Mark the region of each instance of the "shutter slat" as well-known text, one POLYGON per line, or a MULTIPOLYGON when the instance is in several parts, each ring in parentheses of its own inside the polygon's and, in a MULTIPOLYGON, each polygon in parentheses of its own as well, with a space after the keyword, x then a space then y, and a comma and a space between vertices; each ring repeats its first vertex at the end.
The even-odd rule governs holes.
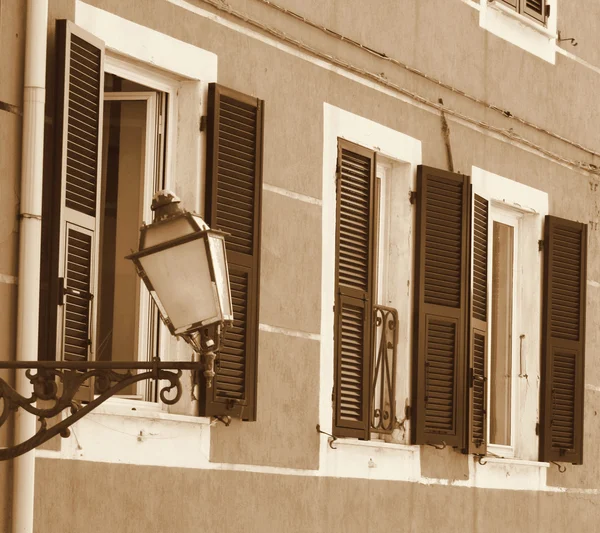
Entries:
POLYGON ((219 363, 212 389, 201 388, 200 411, 204 416, 240 416, 246 420, 256 420, 256 379, 258 347, 258 322, 260 263, 260 233, 262 186, 262 138, 263 102, 213 83, 209 85, 207 144, 206 217, 210 226, 228 233, 225 239, 231 285, 234 322, 224 335, 218 359, 219 363))
POLYGON ((415 259, 415 338, 413 342, 413 389, 414 429, 411 440, 415 444, 442 444, 462 447, 465 438, 463 417, 465 401, 464 353, 467 304, 466 295, 468 212, 467 189, 468 177, 427 167, 419 166, 418 171, 417 194, 417 241, 415 259))
POLYGON ((333 434, 337 436, 349 436, 368 439, 370 423, 369 405, 371 346, 373 263, 372 247, 374 231, 373 211, 374 177, 374 154, 370 151, 339 139, 338 145, 336 213, 337 217, 336 232, 336 313, 335 394, 333 434), (351 291, 358 297, 351 297, 341 293, 342 289, 351 291))
POLYGON ((472 286, 470 307, 469 346, 469 367, 468 382, 469 397, 467 446, 464 451, 474 454, 483 455, 487 452, 487 415, 486 411, 487 395, 487 356, 488 322, 488 242, 489 202, 481 196, 472 194, 472 238, 471 243, 472 251, 471 280, 472 286))
POLYGON ((540 458, 544 461, 563 461, 579 464, 583 462, 583 415, 585 340, 586 271, 587 255, 587 226, 547 215, 544 242, 544 305, 542 331, 542 357, 540 458))

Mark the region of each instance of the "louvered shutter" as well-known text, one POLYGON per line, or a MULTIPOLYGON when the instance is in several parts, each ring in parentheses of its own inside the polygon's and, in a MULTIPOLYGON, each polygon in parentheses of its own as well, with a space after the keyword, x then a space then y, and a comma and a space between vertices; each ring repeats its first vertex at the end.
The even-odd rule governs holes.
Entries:
MULTIPOLYGON (((58 20, 57 28, 57 158, 60 192, 60 233, 58 274, 57 357, 71 361, 85 361, 94 359, 94 295, 97 282, 96 253, 96 235, 99 192, 101 125, 103 93, 103 79, 104 43, 67 20, 58 20)), ((90 386, 83 389, 82 399, 88 399, 93 392, 90 386)))
POLYGON ((469 196, 468 177, 419 165, 417 192, 417 219, 415 284, 413 385, 413 428, 412 441, 416 444, 445 444, 462 448, 464 443, 466 352, 468 241, 468 222, 469 196))
POLYGON ((488 224, 489 202, 485 198, 474 194, 472 208, 472 235, 471 239, 472 247, 471 286, 469 340, 469 361, 468 384, 469 412, 467 443, 467 452, 484 456, 487 450, 487 424, 486 408, 487 392, 488 298, 488 224))
POLYGON ((544 300, 542 334, 542 370, 540 419, 540 460, 545 461, 561 461, 582 465, 583 437, 585 335, 586 279, 587 249, 587 225, 550 216, 546 216, 545 225, 544 252, 544 300))
POLYGON ((369 407, 371 366, 374 265, 374 211, 375 157, 372 151, 340 139, 338 145, 336 210, 336 265, 335 338, 334 417, 333 432, 335 436, 355 437, 369 439, 370 415, 369 407))
POLYGON ((546 0, 521 0, 523 13, 543 23, 545 22, 546 8, 546 0))
POLYGON ((260 245, 262 183, 263 101, 213 83, 209 87, 207 145, 206 218, 210 227, 227 232, 226 245, 232 292, 234 324, 225 334, 220 351, 216 376, 210 390, 201 386, 200 411, 205 416, 239 416, 247 420, 256 420, 256 398, 259 310, 260 245))
POLYGON ((501 0, 506 4, 507 4, 516 9, 518 8, 518 0, 501 0))

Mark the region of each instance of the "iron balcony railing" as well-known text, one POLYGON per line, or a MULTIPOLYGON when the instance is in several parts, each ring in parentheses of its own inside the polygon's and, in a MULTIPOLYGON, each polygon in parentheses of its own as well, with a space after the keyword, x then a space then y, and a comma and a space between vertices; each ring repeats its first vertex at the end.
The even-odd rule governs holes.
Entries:
POLYGON ((395 388, 398 335, 398 313, 396 309, 379 305, 374 305, 373 333, 374 345, 372 370, 371 405, 371 431, 378 433, 389 433, 393 431, 396 418, 395 388))

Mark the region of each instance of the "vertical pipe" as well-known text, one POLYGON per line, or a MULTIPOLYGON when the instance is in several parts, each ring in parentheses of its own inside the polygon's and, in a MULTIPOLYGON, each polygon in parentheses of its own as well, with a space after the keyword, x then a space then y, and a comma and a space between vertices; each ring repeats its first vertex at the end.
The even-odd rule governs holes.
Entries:
MULTIPOLYGON (((38 336, 42 199, 43 171, 43 152, 47 32, 48 14, 48 0, 27 0, 24 84, 20 216, 16 360, 21 361, 37 360, 38 336)), ((33 533, 35 450, 14 459, 13 486, 12 533, 33 533)), ((36 432, 36 421, 34 416, 20 409, 15 416, 15 443, 24 442, 36 432)), ((31 385, 23 372, 16 371, 16 388, 19 394, 31 395, 31 385)))

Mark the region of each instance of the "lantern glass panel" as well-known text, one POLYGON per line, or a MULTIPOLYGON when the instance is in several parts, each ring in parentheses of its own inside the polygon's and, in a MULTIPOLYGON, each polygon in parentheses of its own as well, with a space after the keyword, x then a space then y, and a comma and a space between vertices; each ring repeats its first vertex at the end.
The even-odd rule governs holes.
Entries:
POLYGON ((225 241, 223 236, 213 234, 208 232, 208 240, 212 258, 216 284, 221 310, 224 320, 233 320, 230 285, 226 257, 225 241))
POLYGON ((214 283, 212 282, 208 260, 207 247, 204 238, 199 238, 140 257, 139 261, 155 291, 159 296, 161 303, 177 334, 184 332, 192 325, 207 324, 220 321, 221 317, 214 283))

